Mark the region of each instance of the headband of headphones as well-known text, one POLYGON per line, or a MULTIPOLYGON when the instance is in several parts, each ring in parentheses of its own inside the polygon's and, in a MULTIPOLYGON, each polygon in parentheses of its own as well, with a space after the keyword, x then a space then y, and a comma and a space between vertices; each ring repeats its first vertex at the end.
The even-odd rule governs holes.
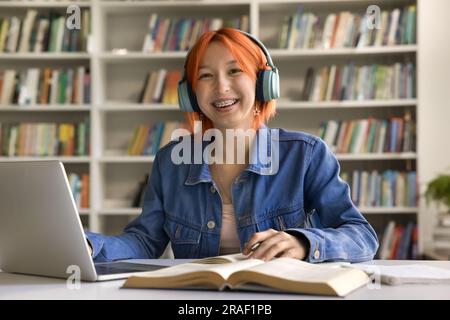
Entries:
MULTIPOLYGON (((268 51, 261 41, 260 41, 250 34, 239 29, 238 31, 245 35, 257 45, 263 52, 267 61, 266 65, 270 66, 272 70, 259 70, 258 73, 256 83, 256 99, 259 101, 264 102, 279 98, 279 75, 278 70, 275 66, 268 51)), ((190 49, 187 54, 184 66, 184 74, 178 85, 178 96, 180 109, 185 112, 201 112, 195 94, 187 80, 186 71, 187 62, 192 49, 190 49)))

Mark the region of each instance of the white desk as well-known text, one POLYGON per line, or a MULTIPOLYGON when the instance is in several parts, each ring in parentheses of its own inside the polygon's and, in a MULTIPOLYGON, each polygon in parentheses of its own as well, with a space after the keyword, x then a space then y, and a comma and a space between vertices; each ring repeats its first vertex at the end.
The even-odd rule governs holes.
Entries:
MULTIPOLYGON (((333 297, 303 295, 248 292, 229 292, 190 290, 166 290, 144 289, 121 289, 124 280, 111 281, 94 283, 82 282, 80 290, 71 290, 67 288, 65 280, 0 272, 0 299, 90 299, 118 299, 122 300, 129 299, 170 300, 213 300, 217 299, 224 300, 267 300, 272 299, 276 300, 307 299, 333 299, 333 297)), ((360 288, 343 299, 433 299, 450 299, 450 285, 420 284, 422 285, 411 285, 391 286, 383 285, 378 289, 360 288)), ((387 265, 392 264, 426 264, 438 267, 450 269, 450 261, 389 261, 373 260, 373 264, 387 265)))

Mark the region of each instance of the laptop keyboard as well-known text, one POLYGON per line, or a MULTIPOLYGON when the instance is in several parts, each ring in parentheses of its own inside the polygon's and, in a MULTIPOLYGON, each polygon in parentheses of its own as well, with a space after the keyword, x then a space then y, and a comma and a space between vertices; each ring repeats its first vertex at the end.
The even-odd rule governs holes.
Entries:
POLYGON ((152 271, 164 268, 167 266, 156 265, 136 264, 132 263, 120 262, 112 262, 110 263, 105 263, 95 264, 96 271, 98 275, 116 274, 136 272, 152 271))

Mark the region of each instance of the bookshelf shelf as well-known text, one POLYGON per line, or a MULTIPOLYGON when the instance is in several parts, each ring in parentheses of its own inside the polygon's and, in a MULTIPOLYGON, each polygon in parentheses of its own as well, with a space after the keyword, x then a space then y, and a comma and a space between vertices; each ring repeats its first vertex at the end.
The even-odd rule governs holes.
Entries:
POLYGON ((434 244, 434 248, 438 250, 450 250, 450 242, 446 241, 435 241, 434 244))
POLYGON ((249 5, 251 1, 241 0, 230 0, 225 3, 220 1, 212 0, 195 1, 189 0, 183 1, 177 0, 172 1, 123 1, 119 2, 115 1, 101 1, 100 6, 106 9, 110 10, 115 9, 154 8, 177 8, 181 6, 184 7, 192 7, 215 6, 242 5, 249 5))
POLYGON ((28 106, 8 105, 0 105, 0 112, 4 111, 11 112, 44 112, 48 111, 67 112, 72 112, 87 111, 91 110, 91 105, 33 105, 28 106))
POLYGON ((436 227, 434 230, 434 234, 437 235, 450 236, 450 228, 448 227, 436 227))
POLYGON ((89 216, 91 212, 91 210, 87 208, 80 208, 82 209, 78 209, 79 214, 83 216, 89 216))
POLYGON ((341 161, 346 161, 369 160, 414 160, 418 157, 416 153, 409 152, 407 153, 377 153, 369 154, 371 153, 361 154, 336 154, 337 159, 341 161))
POLYGON ((385 56, 391 54, 396 54, 413 53, 417 52, 417 45, 399 45, 397 46, 382 46, 374 47, 352 48, 343 48, 321 49, 294 49, 290 50, 284 49, 270 49, 271 55, 274 59, 292 58, 311 57, 317 58, 323 56, 325 57, 342 56, 375 55, 381 55, 385 56))
POLYGON ((76 5, 80 7, 87 7, 91 6, 91 1, 4 1, 0 3, 0 8, 65 8, 71 5, 76 5))
POLYGON ((153 162, 155 157, 153 156, 104 156, 99 159, 100 164, 101 163, 151 163, 153 162))
POLYGON ((172 51, 174 52, 149 53, 137 52, 127 52, 120 53, 108 52, 99 54, 100 59, 105 62, 112 62, 110 63, 117 62, 135 61, 137 62, 142 60, 163 59, 176 59, 183 60, 187 52, 172 51))
POLYGON ((364 214, 385 214, 383 215, 390 214, 417 214, 419 210, 417 207, 359 207, 359 210, 364 214))
POLYGON ((0 157, 0 162, 22 161, 33 161, 54 160, 58 160, 63 162, 64 163, 88 163, 91 161, 91 157, 78 157, 60 156, 56 156, 52 157, 48 156, 38 157, 29 157, 23 156, 25 157, 0 157))
POLYGON ((395 100, 374 100, 340 101, 325 101, 321 102, 299 101, 292 101, 280 100, 277 105, 277 109, 310 109, 351 108, 379 108, 402 107, 413 107, 417 105, 417 99, 397 99, 395 100))
POLYGON ((119 216, 128 215, 138 215, 140 214, 142 209, 140 208, 110 208, 108 209, 101 209, 97 212, 99 212, 99 215, 105 216, 109 215, 113 216, 115 215, 119 216))
POLYGON ((40 53, 0 53, 0 62, 4 60, 39 60, 37 61, 44 60, 86 60, 90 59, 90 54, 86 53, 78 53, 63 52, 59 53, 47 52, 42 52, 40 53))
POLYGON ((139 103, 134 104, 126 102, 120 103, 116 102, 114 103, 106 103, 102 106, 99 107, 99 110, 106 111, 175 111, 179 110, 178 105, 156 104, 137 104, 139 103))

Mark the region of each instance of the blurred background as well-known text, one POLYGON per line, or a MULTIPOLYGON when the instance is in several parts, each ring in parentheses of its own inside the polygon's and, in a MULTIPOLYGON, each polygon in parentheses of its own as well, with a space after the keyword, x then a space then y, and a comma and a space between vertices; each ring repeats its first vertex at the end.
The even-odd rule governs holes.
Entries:
POLYGON ((109 234, 119 233, 126 224, 141 212, 143 191, 157 150, 169 141, 172 130, 184 126, 184 118, 177 105, 177 84, 182 75, 186 52, 203 32, 229 26, 245 30, 260 38, 267 47, 281 75, 281 97, 277 104, 277 115, 268 126, 306 131, 321 137, 336 155, 341 165, 341 177, 350 184, 353 200, 376 230, 380 239, 379 259, 450 259, 450 39, 448 34, 450 2, 446 0, 238 0, 223 1, 209 0, 139 1, 89 0, 85 1, 51 0, 0 0, 0 161, 44 159, 60 159, 64 163, 83 224, 87 230, 109 234))

